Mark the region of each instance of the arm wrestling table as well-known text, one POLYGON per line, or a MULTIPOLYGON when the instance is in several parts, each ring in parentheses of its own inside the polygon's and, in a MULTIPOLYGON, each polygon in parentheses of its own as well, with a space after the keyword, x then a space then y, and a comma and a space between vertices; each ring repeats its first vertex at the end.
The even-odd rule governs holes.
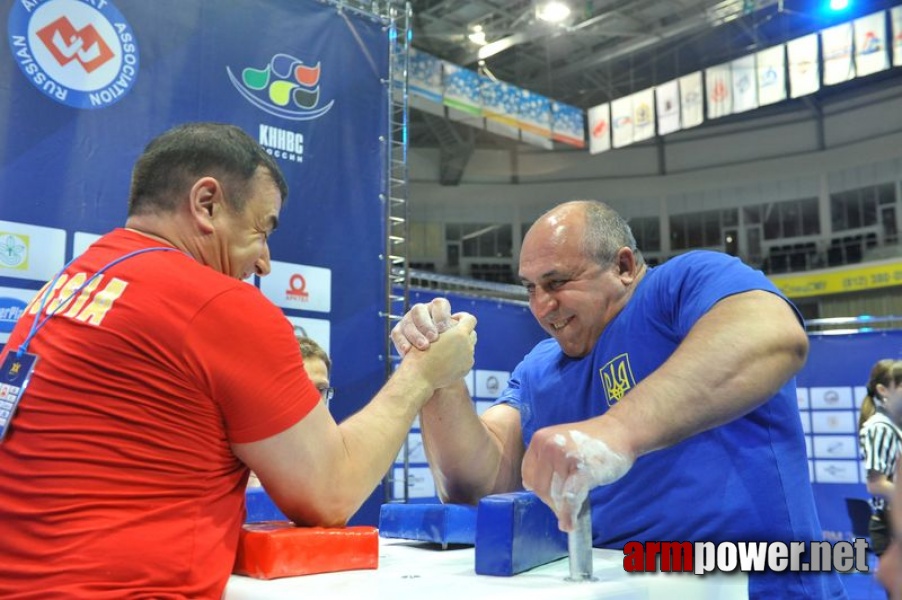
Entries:
POLYGON ((379 569, 349 571, 264 580, 235 575, 231 576, 222 600, 296 600, 300 598, 349 598, 365 600, 485 600, 511 596, 521 600, 554 598, 558 600, 672 600, 676 598, 691 598, 695 600, 747 600, 747 577, 744 573, 695 575, 687 573, 627 573, 623 571, 623 553, 613 550, 593 549, 594 582, 568 582, 569 568, 566 558, 511 577, 480 576, 474 573, 474 547, 441 550, 434 544, 379 538, 379 569))

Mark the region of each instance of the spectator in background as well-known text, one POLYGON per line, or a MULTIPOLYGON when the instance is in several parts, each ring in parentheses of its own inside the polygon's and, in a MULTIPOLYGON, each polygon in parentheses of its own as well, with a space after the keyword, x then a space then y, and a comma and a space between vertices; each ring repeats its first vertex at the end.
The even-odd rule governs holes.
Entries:
MULTIPOLYGON (((330 386, 331 361, 329 356, 321 346, 311 338, 299 335, 297 339, 303 360, 304 369, 307 375, 320 394, 322 401, 328 407, 334 393, 334 388, 330 386)), ((251 472, 248 479, 248 487, 252 488, 261 486, 259 479, 254 472, 251 472)))
POLYGON ((902 362, 889 359, 879 360, 872 368, 867 385, 867 394, 863 400, 859 420, 859 440, 862 456, 867 473, 867 490, 871 495, 870 502, 872 514, 869 524, 870 548, 879 558, 885 552, 892 538, 891 507, 890 503, 895 490, 894 478, 899 453, 902 448, 902 431, 899 426, 902 421, 902 362))
POLYGON ((328 406, 334 394, 334 388, 330 386, 331 362, 330 358, 323 348, 310 337, 298 337, 299 346, 303 359, 304 369, 311 381, 320 393, 323 402, 328 406))

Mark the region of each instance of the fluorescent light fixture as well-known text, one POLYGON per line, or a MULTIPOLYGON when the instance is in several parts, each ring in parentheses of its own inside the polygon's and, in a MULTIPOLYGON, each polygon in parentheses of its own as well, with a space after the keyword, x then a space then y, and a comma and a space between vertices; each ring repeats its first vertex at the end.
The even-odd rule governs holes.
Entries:
POLYGON ((549 0, 538 4, 536 14, 539 19, 552 23, 559 23, 568 18, 572 10, 566 3, 559 0, 549 0))
POLYGON ((848 0, 830 0, 829 6, 832 11, 841 11, 847 9, 849 4, 848 0))

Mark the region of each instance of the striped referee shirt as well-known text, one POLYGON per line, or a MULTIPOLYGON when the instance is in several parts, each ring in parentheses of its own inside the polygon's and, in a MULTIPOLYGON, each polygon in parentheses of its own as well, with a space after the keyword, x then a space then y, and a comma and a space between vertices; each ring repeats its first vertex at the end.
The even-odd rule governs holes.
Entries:
MULTIPOLYGON (((859 441, 866 470, 885 474, 892 482, 895 472, 899 453, 902 448, 902 430, 895 424, 882 405, 878 404, 876 413, 865 422, 859 433, 859 441)), ((880 496, 873 496, 870 501, 871 507, 875 511, 885 508, 885 499, 880 496)))

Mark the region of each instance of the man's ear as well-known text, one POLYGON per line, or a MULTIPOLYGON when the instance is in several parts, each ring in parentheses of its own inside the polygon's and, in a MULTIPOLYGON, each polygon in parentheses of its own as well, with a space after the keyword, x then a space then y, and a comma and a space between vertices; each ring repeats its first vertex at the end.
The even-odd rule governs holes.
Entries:
POLYGON ((628 279, 630 283, 638 274, 638 262, 635 254, 629 247, 625 246, 619 249, 617 255, 617 261, 618 273, 620 277, 628 279))
POLYGON ((202 233, 207 234, 214 232, 214 214, 220 209, 223 198, 222 186, 214 177, 203 177, 195 182, 189 193, 189 208, 192 218, 202 233))

